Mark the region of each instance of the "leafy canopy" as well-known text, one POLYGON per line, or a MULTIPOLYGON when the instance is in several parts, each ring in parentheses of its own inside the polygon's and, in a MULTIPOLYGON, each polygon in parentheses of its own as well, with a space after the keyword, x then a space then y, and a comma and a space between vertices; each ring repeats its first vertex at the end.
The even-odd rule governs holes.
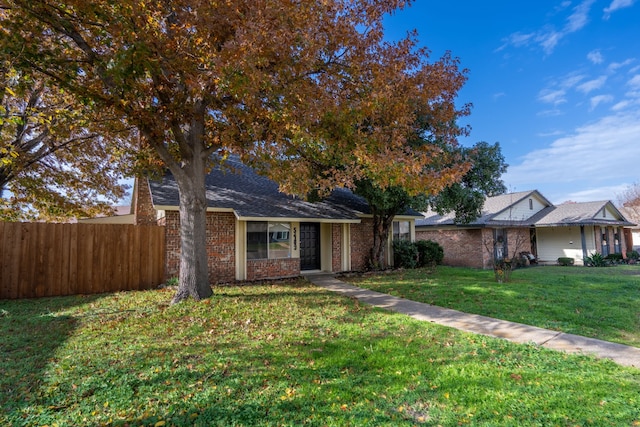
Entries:
POLYGON ((63 90, 47 86, 42 79, 37 79, 24 72, 18 72, 7 59, 0 68, 0 198, 0 219, 11 220, 63 220, 70 217, 89 216, 110 211, 110 206, 124 195, 126 187, 119 181, 123 172, 116 167, 121 163, 115 161, 124 146, 122 136, 127 134, 126 129, 122 129, 119 135, 108 136, 105 127, 91 122, 89 110, 63 90))

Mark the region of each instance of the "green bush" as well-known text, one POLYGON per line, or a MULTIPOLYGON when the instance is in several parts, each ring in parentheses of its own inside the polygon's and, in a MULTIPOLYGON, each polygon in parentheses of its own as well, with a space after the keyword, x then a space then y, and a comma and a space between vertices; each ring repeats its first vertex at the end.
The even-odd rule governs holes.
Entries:
POLYGON ((434 241, 428 240, 424 241, 418 241, 414 243, 417 248, 418 254, 418 267, 428 267, 436 266, 441 264, 444 256, 444 251, 441 245, 434 241))
POLYGON ((574 259, 569 257, 559 257, 557 261, 559 265, 564 266, 570 266, 574 264, 574 259))
POLYGON ((409 241, 393 241, 394 264, 395 268, 407 268, 411 269, 415 268, 418 264, 418 251, 417 246, 413 243, 409 241))
POLYGON ((621 253, 614 253, 606 256, 605 259, 614 264, 619 264, 623 262, 623 257, 621 253))
POLYGON ((609 260, 601 254, 599 253, 595 253, 590 256, 587 256, 584 261, 585 265, 593 267, 605 267, 609 265, 611 265, 611 261, 609 260))
POLYGON ((630 250, 632 251, 628 251, 626 255, 629 260, 638 261, 639 258, 640 260, 640 254, 639 252, 635 250, 630 250))

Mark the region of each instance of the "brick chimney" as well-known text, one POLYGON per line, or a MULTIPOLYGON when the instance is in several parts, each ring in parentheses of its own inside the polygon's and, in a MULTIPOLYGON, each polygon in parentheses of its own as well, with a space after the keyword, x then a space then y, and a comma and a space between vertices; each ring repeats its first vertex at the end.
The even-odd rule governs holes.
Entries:
POLYGON ((146 177, 136 177, 135 180, 132 200, 134 217, 134 223, 137 225, 157 225, 157 215, 152 203, 151 195, 148 180, 146 177))

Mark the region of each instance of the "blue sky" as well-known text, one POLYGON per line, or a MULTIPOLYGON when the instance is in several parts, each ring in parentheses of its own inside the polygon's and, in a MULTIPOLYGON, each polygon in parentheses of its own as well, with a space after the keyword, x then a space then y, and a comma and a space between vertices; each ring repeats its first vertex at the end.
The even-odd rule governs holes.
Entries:
POLYGON ((447 51, 460 59, 462 68, 468 68, 468 81, 459 94, 459 103, 473 103, 471 115, 460 121, 472 127, 470 136, 460 142, 469 146, 479 141, 500 142, 509 170, 503 177, 509 191, 540 190, 551 202, 614 200, 629 186, 640 181, 640 0, 542 0, 530 1, 508 0, 454 0, 440 1, 416 0, 412 6, 384 20, 386 35, 389 40, 403 38, 410 29, 417 29, 420 45, 429 47, 433 61, 447 51))

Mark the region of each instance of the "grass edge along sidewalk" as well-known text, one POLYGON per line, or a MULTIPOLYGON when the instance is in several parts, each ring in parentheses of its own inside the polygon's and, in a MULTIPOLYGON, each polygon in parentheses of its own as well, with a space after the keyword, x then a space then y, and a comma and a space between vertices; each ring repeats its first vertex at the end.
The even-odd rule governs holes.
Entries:
POLYGON ((640 368, 640 348, 633 347, 591 338, 549 330, 532 326, 458 311, 409 300, 358 287, 341 281, 329 275, 318 275, 307 277, 311 282, 326 289, 348 296, 353 297, 368 304, 408 315, 418 320, 428 321, 455 328, 460 330, 499 338, 503 338, 516 343, 533 343, 540 346, 569 353, 590 354, 602 358, 606 358, 625 366, 640 368))
POLYGON ((513 272, 509 282, 496 283, 493 271, 458 267, 439 266, 435 269, 396 270, 378 274, 348 276, 340 279, 357 286, 402 298, 469 313, 535 326, 540 328, 608 341, 640 348, 640 265, 627 265, 607 268, 571 267, 547 266, 518 269, 513 272))

